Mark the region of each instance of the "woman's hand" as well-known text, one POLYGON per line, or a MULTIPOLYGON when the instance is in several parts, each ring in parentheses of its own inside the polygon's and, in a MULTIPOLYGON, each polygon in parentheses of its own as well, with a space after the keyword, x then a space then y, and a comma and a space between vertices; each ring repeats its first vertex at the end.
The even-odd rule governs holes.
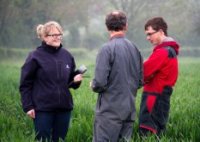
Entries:
POLYGON ((72 80, 76 83, 77 82, 81 82, 83 78, 83 75, 81 74, 77 74, 79 75, 74 76, 74 80, 72 80))
POLYGON ((32 109, 28 111, 27 114, 29 117, 34 119, 35 117, 35 111, 36 110, 32 109))

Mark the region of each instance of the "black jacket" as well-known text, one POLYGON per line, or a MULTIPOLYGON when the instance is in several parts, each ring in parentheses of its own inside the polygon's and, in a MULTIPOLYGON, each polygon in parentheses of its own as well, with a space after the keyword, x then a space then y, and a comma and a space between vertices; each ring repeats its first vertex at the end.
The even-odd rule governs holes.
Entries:
POLYGON ((69 88, 71 87, 75 89, 79 87, 81 83, 73 84, 73 79, 76 74, 75 71, 75 64, 73 56, 66 50, 62 48, 62 44, 59 48, 52 47, 43 42, 41 46, 34 51, 30 53, 21 69, 21 74, 20 85, 19 90, 20 90, 23 109, 26 112, 34 108, 37 111, 64 111, 73 109, 73 102, 71 94, 69 88))

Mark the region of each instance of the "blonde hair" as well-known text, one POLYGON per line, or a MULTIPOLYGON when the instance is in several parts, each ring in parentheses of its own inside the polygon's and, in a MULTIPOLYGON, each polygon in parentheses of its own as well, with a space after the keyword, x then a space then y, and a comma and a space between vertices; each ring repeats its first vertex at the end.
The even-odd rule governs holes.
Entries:
POLYGON ((50 21, 44 24, 45 25, 40 24, 37 26, 36 30, 38 38, 40 38, 42 41, 44 37, 47 36, 53 27, 57 28, 61 34, 63 34, 63 30, 61 26, 58 22, 54 21, 50 21))
POLYGON ((36 29, 37 34, 38 38, 43 39, 42 36, 43 38, 43 31, 44 25, 40 24, 39 24, 36 29))

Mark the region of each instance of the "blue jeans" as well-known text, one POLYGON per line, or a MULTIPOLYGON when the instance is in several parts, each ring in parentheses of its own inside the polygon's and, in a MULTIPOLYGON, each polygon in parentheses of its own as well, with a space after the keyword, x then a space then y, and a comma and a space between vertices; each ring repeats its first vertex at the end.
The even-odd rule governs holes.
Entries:
POLYGON ((71 113, 71 111, 66 111, 64 112, 36 112, 36 116, 34 120, 34 123, 36 135, 36 139, 43 142, 51 142, 49 141, 58 142, 59 140, 63 140, 64 142, 65 137, 66 137, 69 125, 71 113))

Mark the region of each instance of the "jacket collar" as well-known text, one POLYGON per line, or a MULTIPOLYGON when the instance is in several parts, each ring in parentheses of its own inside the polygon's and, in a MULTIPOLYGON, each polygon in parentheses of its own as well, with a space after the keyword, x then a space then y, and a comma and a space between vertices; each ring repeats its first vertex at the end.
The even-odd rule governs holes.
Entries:
POLYGON ((46 44, 47 43, 43 41, 41 45, 41 49, 42 48, 46 51, 50 53, 55 53, 59 51, 61 49, 62 45, 61 43, 60 46, 56 48, 56 47, 46 44))
POLYGON ((160 44, 154 47, 153 51, 157 51, 156 50, 161 48, 164 47, 170 46, 170 47, 174 48, 175 52, 176 50, 177 56, 179 52, 179 44, 175 41, 165 41, 160 44))
POLYGON ((125 37, 125 33, 123 32, 119 32, 119 33, 114 34, 110 37, 110 41, 111 40, 115 38, 118 38, 125 37))

